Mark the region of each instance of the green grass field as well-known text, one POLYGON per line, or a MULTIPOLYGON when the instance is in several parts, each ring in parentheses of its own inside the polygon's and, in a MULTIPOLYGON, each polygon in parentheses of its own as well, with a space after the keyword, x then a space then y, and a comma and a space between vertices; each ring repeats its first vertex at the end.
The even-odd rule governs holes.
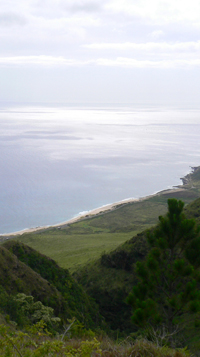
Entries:
POLYGON ((31 234, 23 235, 19 240, 55 260, 61 267, 68 268, 73 271, 81 266, 93 261, 98 258, 104 252, 108 252, 112 250, 117 246, 127 240, 131 238, 133 234, 129 233, 117 233, 109 234, 111 233, 93 234, 75 234, 69 235, 64 232, 66 231, 57 231, 52 230, 47 233, 31 234))
POLYGON ((184 186, 184 190, 171 193, 167 191, 162 191, 159 195, 151 197, 141 201, 122 205, 116 209, 93 217, 85 219, 73 224, 63 226, 60 228, 49 228, 39 232, 30 233, 21 235, 14 238, 24 243, 55 260, 62 267, 71 269, 73 271, 82 266, 100 257, 102 253, 109 252, 138 233, 156 224, 158 220, 158 216, 166 213, 167 209, 167 199, 172 197, 183 200, 186 204, 200 197, 200 168, 193 173, 189 175, 189 180, 184 186))

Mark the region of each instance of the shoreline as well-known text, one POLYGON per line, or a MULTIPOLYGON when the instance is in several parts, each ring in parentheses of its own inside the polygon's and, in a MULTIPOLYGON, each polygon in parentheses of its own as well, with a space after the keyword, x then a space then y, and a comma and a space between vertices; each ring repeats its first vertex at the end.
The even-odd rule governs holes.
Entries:
POLYGON ((150 198, 163 194, 173 193, 176 192, 185 191, 184 184, 185 186, 184 182, 183 185, 172 187, 174 188, 162 190, 150 195, 138 198, 129 198, 116 202, 109 204, 96 208, 74 217, 66 221, 52 225, 34 227, 32 228, 28 228, 10 233, 6 233, 0 234, 0 239, 3 238, 7 238, 7 239, 22 235, 26 233, 32 233, 42 231, 47 229, 56 228, 60 228, 70 224, 72 224, 82 220, 89 219, 104 213, 117 209, 123 205, 129 204, 130 203, 143 201, 150 198))

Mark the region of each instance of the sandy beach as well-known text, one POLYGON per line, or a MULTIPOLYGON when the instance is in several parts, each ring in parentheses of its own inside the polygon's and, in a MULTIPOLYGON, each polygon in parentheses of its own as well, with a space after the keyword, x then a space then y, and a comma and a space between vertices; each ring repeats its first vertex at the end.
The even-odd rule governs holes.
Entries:
POLYGON ((78 215, 68 220, 54 225, 42 226, 31 228, 29 228, 11 233, 5 234, 1 234, 0 237, 4 238, 4 237, 8 239, 9 238, 21 235, 26 233, 30 233, 52 228, 57 228, 65 226, 79 221, 84 219, 88 219, 94 216, 108 212, 116 209, 120 206, 125 205, 130 203, 142 201, 150 198, 156 196, 163 194, 167 194, 177 192, 184 191, 185 189, 179 186, 171 189, 168 189, 155 193, 151 195, 139 198, 131 198, 125 199, 120 201, 105 205, 78 215))

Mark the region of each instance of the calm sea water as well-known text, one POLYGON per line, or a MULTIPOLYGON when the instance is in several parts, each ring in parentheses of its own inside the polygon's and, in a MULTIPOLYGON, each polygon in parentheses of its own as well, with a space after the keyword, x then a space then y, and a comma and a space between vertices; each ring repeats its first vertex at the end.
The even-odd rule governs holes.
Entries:
POLYGON ((103 205, 132 197, 136 198, 148 195, 181 183, 180 178, 190 171, 190 166, 200 166, 200 146, 199 142, 200 126, 200 110, 187 110, 159 108, 137 108, 133 106, 87 107, 16 107, 0 107, 0 233, 8 233, 27 228, 54 224, 67 220, 79 214, 79 212, 90 210, 103 205))

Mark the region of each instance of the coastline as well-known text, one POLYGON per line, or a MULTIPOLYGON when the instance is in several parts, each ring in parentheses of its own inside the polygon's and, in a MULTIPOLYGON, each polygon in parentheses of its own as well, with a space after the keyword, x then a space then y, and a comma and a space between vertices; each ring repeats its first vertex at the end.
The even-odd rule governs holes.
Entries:
POLYGON ((58 229, 67 225, 75 223, 79 221, 91 218, 114 210, 117 209, 123 205, 130 204, 130 203, 143 201, 150 198, 163 194, 167 194, 176 192, 185 191, 184 184, 185 186, 185 184, 184 181, 182 186, 176 186, 173 188, 160 191, 150 195, 138 198, 130 198, 102 206, 78 215, 66 221, 53 225, 42 226, 24 229, 22 230, 10 233, 0 234, 0 238, 4 238, 7 239, 15 237, 20 236, 26 233, 30 233, 42 231, 48 229, 54 228, 58 228, 58 229))

